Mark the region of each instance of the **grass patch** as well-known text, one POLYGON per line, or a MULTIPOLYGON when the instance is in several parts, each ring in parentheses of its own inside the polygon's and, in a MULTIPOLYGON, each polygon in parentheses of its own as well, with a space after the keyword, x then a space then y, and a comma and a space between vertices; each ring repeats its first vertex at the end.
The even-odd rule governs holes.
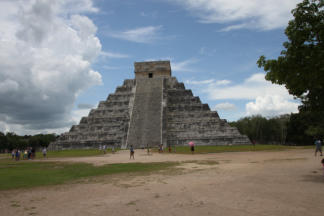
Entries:
MULTIPOLYGON (((71 157, 81 157, 90 156, 103 155, 103 151, 101 151, 97 149, 73 149, 75 150, 70 150, 52 151, 48 151, 47 156, 50 158, 71 157)), ((40 151, 36 156, 37 158, 41 158, 43 157, 40 151)), ((111 151, 112 150, 107 150, 107 153, 110 153, 111 151)))
MULTIPOLYGON (((306 147, 287 146, 281 145, 254 145, 256 146, 250 145, 233 145, 231 146, 195 146, 195 154, 217 153, 226 152, 235 152, 256 151, 264 151, 275 150, 273 151, 292 149, 301 149, 306 147)), ((188 146, 177 146, 176 149, 175 153, 180 154, 191 154, 190 147, 188 146)))
MULTIPOLYGON (((102 155, 104 154, 102 150, 101 151, 97 149, 74 149, 72 150, 51 151, 48 151, 47 153, 47 157, 50 158, 54 158, 73 157, 80 157, 93 156, 102 155)), ((0 160, 3 159, 11 158, 11 153, 7 154, 0 154, 0 160)), ((40 159, 43 158, 42 152, 36 152, 36 159, 40 159)), ((107 154, 111 153, 111 151, 109 148, 107 151, 107 154)), ((21 155, 21 159, 23 158, 21 155)))
POLYGON ((0 160, 0 190, 23 188, 27 188, 39 186, 62 184, 67 182, 89 177, 95 176, 110 175, 122 173, 133 173, 138 172, 145 173, 162 170, 177 165, 177 163, 170 162, 164 163, 139 163, 117 164, 112 164, 100 166, 93 166, 92 164, 82 163, 45 162, 19 161, 19 162, 7 160, 0 160))

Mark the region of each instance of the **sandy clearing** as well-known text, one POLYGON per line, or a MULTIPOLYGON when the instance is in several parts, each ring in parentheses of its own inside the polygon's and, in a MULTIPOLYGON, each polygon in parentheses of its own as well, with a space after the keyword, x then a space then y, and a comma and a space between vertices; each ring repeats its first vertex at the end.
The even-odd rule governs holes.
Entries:
POLYGON ((194 155, 154 154, 149 156, 144 152, 136 151, 135 160, 129 160, 128 152, 120 152, 114 155, 107 155, 95 157, 55 159, 59 161, 86 162, 98 165, 112 163, 174 161, 188 161, 180 166, 181 170, 175 170, 169 174, 165 172, 142 176, 134 174, 127 174, 94 178, 87 183, 70 184, 32 189, 4 191, 0 193, 0 215, 154 215, 247 215, 251 216, 268 215, 290 215, 297 216, 302 215, 315 216, 324 215, 324 181, 323 170, 320 164, 320 157, 315 158, 311 149, 300 150, 257 152, 244 152, 194 155), (203 163, 206 161, 216 161, 219 163, 203 163))

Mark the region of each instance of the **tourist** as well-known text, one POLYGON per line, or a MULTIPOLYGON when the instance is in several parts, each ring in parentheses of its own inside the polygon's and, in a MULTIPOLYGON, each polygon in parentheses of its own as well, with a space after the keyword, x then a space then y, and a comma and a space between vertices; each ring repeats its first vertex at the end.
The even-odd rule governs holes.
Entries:
POLYGON ((133 158, 134 160, 134 149, 132 144, 130 147, 130 159, 133 158))
POLYGON ((105 155, 106 153, 106 145, 103 145, 103 151, 105 155))
POLYGON ((194 146, 195 145, 193 141, 191 141, 187 144, 189 144, 190 148, 192 154, 194 154, 195 149, 194 146))
POLYGON ((47 150, 45 146, 42 151, 43 157, 46 158, 47 154, 47 150))
POLYGON ((31 148, 28 148, 28 150, 27 157, 29 161, 31 158, 31 153, 32 155, 31 148))
POLYGON ((324 156, 322 154, 322 144, 320 139, 317 139, 315 142, 316 148, 315 152, 315 156, 316 156, 318 151, 320 152, 320 156, 324 156))
POLYGON ((321 161, 323 168, 323 176, 324 174, 324 157, 321 161))
POLYGON ((34 159, 36 157, 36 153, 35 148, 32 147, 31 150, 31 159, 34 159))
POLYGON ((11 153, 12 159, 16 158, 15 157, 15 150, 13 149, 11 153))
POLYGON ((112 149, 112 154, 116 153, 115 152, 115 148, 113 144, 112 149))
POLYGON ((23 159, 26 160, 27 158, 28 153, 26 149, 25 148, 23 155, 23 159))
POLYGON ((163 151, 163 146, 164 145, 160 144, 159 149, 159 153, 162 153, 163 151))
POLYGON ((16 161, 19 161, 20 157, 20 151, 17 149, 15 153, 16 161))

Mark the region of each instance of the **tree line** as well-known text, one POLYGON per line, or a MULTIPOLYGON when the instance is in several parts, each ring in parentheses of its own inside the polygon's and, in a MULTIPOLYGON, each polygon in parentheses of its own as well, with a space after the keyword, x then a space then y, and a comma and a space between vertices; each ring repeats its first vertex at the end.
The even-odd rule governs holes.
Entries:
POLYGON ((9 132, 5 134, 1 132, 0 133, 0 152, 5 152, 6 150, 10 151, 14 149, 22 149, 20 150, 26 149, 30 147, 37 149, 45 147, 48 147, 49 143, 56 140, 56 135, 54 134, 44 134, 30 135, 20 136, 12 132, 9 132))
POLYGON ((312 145, 314 138, 306 133, 308 125, 306 121, 298 114, 288 114, 270 118, 266 118, 260 115, 251 116, 242 118, 237 121, 228 123, 232 126, 237 127, 241 134, 247 135, 252 142, 263 144, 271 144, 294 145, 312 145))

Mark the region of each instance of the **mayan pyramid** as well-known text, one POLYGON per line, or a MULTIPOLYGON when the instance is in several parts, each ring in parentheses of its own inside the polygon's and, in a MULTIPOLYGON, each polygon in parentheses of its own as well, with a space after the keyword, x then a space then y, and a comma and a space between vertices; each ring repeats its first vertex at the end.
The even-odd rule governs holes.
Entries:
POLYGON ((83 117, 78 125, 72 126, 69 132, 62 134, 57 141, 49 145, 53 149, 90 148, 96 148, 101 145, 113 146, 124 149, 132 145, 136 148, 156 147, 162 144, 166 147, 170 145, 186 145, 190 141, 194 141, 196 145, 228 145, 251 144, 247 136, 240 134, 237 128, 229 126, 226 120, 220 119, 217 111, 211 111, 208 105, 201 102, 199 97, 193 95, 191 90, 186 89, 183 83, 178 82, 176 78, 171 76, 171 67, 169 61, 153 61, 151 62, 135 62, 135 79, 131 79, 125 80, 122 86, 117 87, 115 93, 109 95, 106 101, 100 101, 97 108, 90 111, 87 117, 83 117))

